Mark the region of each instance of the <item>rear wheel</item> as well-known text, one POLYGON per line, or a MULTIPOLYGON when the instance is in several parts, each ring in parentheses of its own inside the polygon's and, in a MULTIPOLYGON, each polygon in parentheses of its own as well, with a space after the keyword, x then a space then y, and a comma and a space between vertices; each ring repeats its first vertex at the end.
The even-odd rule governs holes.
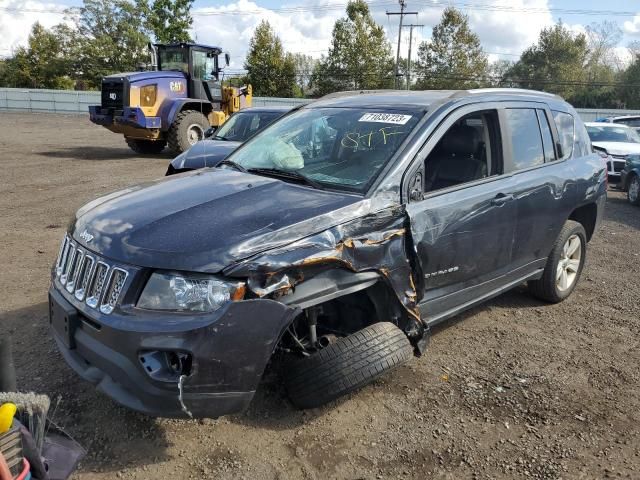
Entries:
POLYGON ((631 204, 636 206, 640 205, 640 177, 634 174, 630 179, 628 188, 627 193, 628 200, 631 204))
POLYGON ((126 138, 126 141, 129 147, 135 152, 141 154, 157 154, 161 153, 164 149, 167 143, 165 140, 144 140, 138 139, 126 138))
POLYGON ((320 406, 368 384, 386 372, 408 361, 413 355, 413 349, 406 335, 395 324, 388 322, 380 322, 366 327, 348 336, 339 338, 334 342, 310 356, 295 361, 290 364, 285 376, 285 382, 289 397, 294 405, 299 408, 311 408, 320 406))
POLYGON ((181 153, 187 150, 193 145, 204 138, 204 132, 210 127, 207 117, 203 114, 197 111, 191 110, 186 110, 179 113, 176 117, 168 133, 168 140, 169 148, 175 153, 181 153))
POLYGON ((563 227, 556 241, 549 257, 542 277, 538 280, 528 282, 528 288, 537 297, 552 303, 557 303, 563 301, 572 293, 579 279, 584 265, 586 254, 586 234, 582 224, 568 219, 563 227))

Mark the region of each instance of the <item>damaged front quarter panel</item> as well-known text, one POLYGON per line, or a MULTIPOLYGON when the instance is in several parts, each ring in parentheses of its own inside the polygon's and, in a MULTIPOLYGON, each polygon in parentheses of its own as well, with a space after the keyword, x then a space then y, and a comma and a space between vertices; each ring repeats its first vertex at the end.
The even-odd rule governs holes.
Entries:
POLYGON ((404 330, 421 352, 425 346, 426 326, 421 319, 417 306, 419 299, 414 280, 414 262, 410 261, 411 238, 407 238, 408 227, 404 207, 392 206, 333 227, 285 246, 265 252, 231 266, 224 271, 224 275, 248 278, 248 290, 258 297, 285 300, 287 296, 295 293, 297 286, 329 269, 340 269, 358 274, 365 272, 376 272, 386 285, 391 288, 402 306, 406 317, 404 330))

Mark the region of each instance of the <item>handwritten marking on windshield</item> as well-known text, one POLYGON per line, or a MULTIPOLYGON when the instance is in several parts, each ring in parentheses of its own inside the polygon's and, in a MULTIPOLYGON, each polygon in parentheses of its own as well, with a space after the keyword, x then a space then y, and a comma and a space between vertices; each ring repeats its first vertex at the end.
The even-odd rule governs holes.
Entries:
POLYGON ((394 135, 403 134, 405 131, 387 131, 387 129, 398 128, 396 127, 384 127, 377 130, 373 130, 367 133, 353 132, 346 133, 342 139, 341 142, 342 147, 347 148, 356 148, 360 146, 371 147, 372 145, 372 138, 381 137, 384 145, 387 145, 387 138, 394 135))

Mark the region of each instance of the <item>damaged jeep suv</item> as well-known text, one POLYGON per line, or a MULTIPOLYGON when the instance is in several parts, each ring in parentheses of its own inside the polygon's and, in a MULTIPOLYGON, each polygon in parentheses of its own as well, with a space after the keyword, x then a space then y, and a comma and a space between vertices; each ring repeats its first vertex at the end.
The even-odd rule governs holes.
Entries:
POLYGON ((277 355, 289 398, 299 408, 318 406, 365 385, 388 370, 425 351, 431 326, 526 281, 533 295, 551 303, 565 300, 576 286, 585 261, 586 247, 602 216, 606 195, 606 170, 600 156, 593 153, 585 128, 573 108, 556 96, 531 91, 500 89, 467 91, 371 92, 335 94, 290 112, 236 150, 216 167, 180 174, 104 196, 80 208, 69 227, 53 270, 49 299, 52 333, 66 361, 77 373, 120 404, 151 415, 215 417, 243 410, 250 403, 268 362, 277 355))

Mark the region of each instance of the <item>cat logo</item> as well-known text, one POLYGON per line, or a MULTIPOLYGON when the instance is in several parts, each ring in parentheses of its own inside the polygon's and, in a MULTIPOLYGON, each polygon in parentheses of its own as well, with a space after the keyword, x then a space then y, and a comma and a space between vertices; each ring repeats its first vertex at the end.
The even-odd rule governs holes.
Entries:
POLYGON ((181 81, 171 81, 169 85, 172 92, 175 92, 180 93, 184 92, 184 83, 181 81))

